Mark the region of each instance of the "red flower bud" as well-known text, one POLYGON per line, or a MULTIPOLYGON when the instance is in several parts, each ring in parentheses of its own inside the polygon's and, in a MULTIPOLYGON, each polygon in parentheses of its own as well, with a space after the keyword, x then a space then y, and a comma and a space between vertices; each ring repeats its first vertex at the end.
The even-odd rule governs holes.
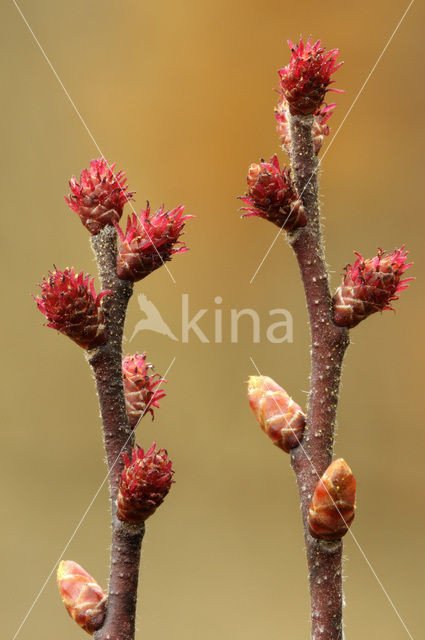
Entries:
POLYGON ((278 385, 274 380, 266 376, 250 376, 248 384, 248 400, 256 418, 264 432, 269 436, 274 444, 289 453, 291 449, 299 445, 302 438, 305 426, 305 415, 301 408, 292 400, 285 390, 278 385))
POLYGON ((305 44, 301 38, 298 44, 293 44, 289 39, 288 44, 291 49, 291 58, 289 64, 278 71, 280 78, 280 89, 288 103, 291 114, 296 115, 314 114, 321 106, 327 91, 342 92, 342 91, 328 88, 332 83, 331 76, 343 63, 335 63, 340 50, 336 49, 327 51, 321 45, 320 39, 313 46, 310 37, 305 44))
POLYGON ((252 164, 249 169, 247 180, 249 189, 247 196, 240 199, 249 206, 241 208, 247 212, 244 217, 258 216, 274 223, 280 228, 290 231, 306 225, 307 220, 304 208, 291 179, 289 171, 285 168, 281 171, 277 156, 273 155, 269 162, 262 162, 258 164, 252 164))
POLYGON ((332 541, 340 538, 345 535, 354 518, 355 510, 356 481, 350 468, 344 460, 340 458, 332 462, 325 472, 316 486, 310 505, 309 516, 309 525, 310 533, 313 537, 332 541))
POLYGON ((159 401, 166 395, 164 391, 155 388, 160 384, 166 381, 157 374, 150 373, 153 368, 151 363, 146 363, 146 353, 140 354, 136 353, 133 355, 127 355, 124 359, 122 364, 123 380, 127 412, 129 419, 130 425, 133 429, 137 424, 139 420, 145 413, 150 412, 153 420, 154 414, 154 408, 159 408, 159 401))
POLYGON ((87 633, 92 634, 102 626, 105 617, 107 596, 97 582, 79 565, 73 561, 62 561, 59 565, 57 572, 57 579, 59 590, 61 594, 63 602, 69 614, 87 633))
POLYGON ((402 247, 387 255, 380 248, 376 257, 365 260, 360 253, 355 253, 358 257, 353 266, 347 265, 343 283, 337 290, 333 298, 334 310, 334 320, 336 324, 350 328, 355 326, 366 317, 376 312, 384 310, 393 310, 389 303, 399 298, 398 293, 404 289, 413 278, 401 279, 402 275, 412 263, 406 263, 407 253, 402 247))
POLYGON ((76 275, 73 268, 62 271, 56 270, 49 273, 49 277, 41 282, 41 297, 34 297, 40 311, 46 316, 48 326, 68 336, 80 346, 86 349, 91 349, 105 343, 107 339, 101 304, 103 296, 114 293, 110 291, 103 291, 96 296, 93 281, 89 275, 85 276, 83 272, 76 275))
POLYGON ((140 524, 153 514, 159 505, 163 502, 171 487, 173 474, 172 463, 167 457, 166 449, 155 450, 156 444, 155 442, 146 453, 139 447, 133 449, 131 461, 124 453, 125 468, 122 473, 117 501, 117 517, 122 521, 133 524, 140 524))
POLYGON ((69 182, 71 193, 65 199, 71 209, 79 215, 83 224, 92 234, 96 234, 104 227, 120 220, 125 203, 133 199, 134 192, 126 193, 127 189, 125 173, 121 171, 114 175, 113 171, 117 163, 110 165, 102 158, 90 161, 90 169, 84 169, 80 176, 80 183, 78 183, 74 175, 69 182))
POLYGON ((190 215, 183 216, 184 207, 180 206, 170 211, 165 211, 163 206, 157 211, 151 214, 149 204, 146 210, 141 210, 139 218, 134 214, 127 219, 127 227, 125 233, 116 225, 121 242, 117 258, 117 273, 120 278, 135 281, 140 280, 162 265, 166 261, 170 260, 173 254, 186 252, 187 248, 179 239, 184 227, 186 220, 194 217, 190 215))
MULTIPOLYGON (((327 122, 331 116, 336 104, 325 105, 324 103, 320 108, 316 110, 314 117, 312 131, 315 155, 319 153, 324 141, 324 137, 329 135, 330 129, 327 122)), ((288 104, 282 94, 275 110, 275 116, 277 123, 277 131, 281 141, 282 147, 289 156, 291 153, 291 138, 289 122, 289 109, 288 104)))

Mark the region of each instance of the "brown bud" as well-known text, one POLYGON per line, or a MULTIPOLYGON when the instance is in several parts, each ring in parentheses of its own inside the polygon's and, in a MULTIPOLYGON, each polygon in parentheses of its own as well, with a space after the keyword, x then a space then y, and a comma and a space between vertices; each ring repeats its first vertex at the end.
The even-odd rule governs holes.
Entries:
POLYGON ((107 596, 97 582, 79 565, 73 561, 62 561, 59 565, 57 572, 57 579, 59 590, 61 594, 63 602, 70 616, 76 621, 78 625, 88 633, 91 634, 102 626, 105 617, 107 596))
POLYGON ((289 453, 291 449, 299 445, 302 438, 305 425, 305 415, 301 408, 292 400, 285 390, 269 377, 265 376, 250 376, 248 384, 248 400, 256 418, 264 432, 269 436, 274 444, 289 453))
POLYGON ((331 541, 338 539, 345 535, 354 518, 355 512, 356 482, 351 470, 345 460, 341 458, 332 462, 325 472, 316 486, 310 505, 309 516, 309 525, 310 533, 313 537, 331 541))

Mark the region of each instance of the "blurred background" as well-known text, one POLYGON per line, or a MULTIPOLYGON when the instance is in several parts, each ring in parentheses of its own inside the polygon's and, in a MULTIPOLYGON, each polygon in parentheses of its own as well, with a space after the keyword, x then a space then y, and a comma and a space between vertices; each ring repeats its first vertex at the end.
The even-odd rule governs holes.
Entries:
MULTIPOLYGON (((147 330, 129 339, 142 314, 134 295, 127 318, 125 352, 146 351, 160 374, 169 367, 167 393, 153 423, 147 416, 138 430, 138 443, 149 446, 153 440, 167 448, 176 468, 176 482, 165 504, 148 523, 143 549, 136 637, 256 640, 309 637, 309 600, 297 490, 288 457, 270 444, 251 415, 246 398, 246 378, 255 372, 251 356, 262 373, 274 377, 300 403, 305 404, 309 373, 309 338, 304 297, 295 260, 283 236, 278 239, 251 285, 251 278, 276 235, 276 228, 259 219, 239 220, 237 195, 244 193, 248 164, 279 151, 273 112, 278 69, 289 61, 286 40, 311 35, 329 48, 340 47, 343 64, 334 84, 346 94, 329 96, 339 104, 331 121, 334 133, 407 7, 407 1, 350 3, 213 1, 145 2, 23 0, 19 5, 105 157, 127 172, 130 187, 136 190, 136 207, 183 204, 197 219, 188 223, 184 238, 191 251, 168 264, 175 283, 163 267, 135 288, 153 302, 179 341, 147 330), (270 309, 287 308, 293 319, 293 343, 271 344, 266 338, 270 309), (261 341, 254 344, 250 318, 241 319, 238 343, 230 343, 230 309, 254 308, 261 318, 261 341), (191 332, 188 344, 181 341, 182 297, 188 293, 190 317, 207 308, 199 326, 210 341, 204 344, 191 332), (223 310, 223 342, 214 343, 214 311, 223 310)), ((53 264, 96 273, 88 233, 63 200, 69 177, 100 155, 12 2, 1 6, 2 101, 3 297, 2 463, 3 523, 1 528, 3 636, 12 639, 67 543, 65 558, 77 560, 106 587, 109 561, 109 510, 105 485, 76 529, 106 475, 94 382, 80 348, 45 327, 30 295, 53 264)), ((352 344, 346 357, 335 453, 348 461, 358 481, 358 511, 352 530, 414 638, 423 627, 424 427, 423 415, 425 276, 423 202, 423 5, 414 3, 322 163, 320 180, 327 254, 334 289, 355 249, 371 257, 379 246, 390 249, 405 243, 415 264, 410 273, 417 278, 395 304, 397 312, 373 316, 352 332, 352 344)), ((372 627, 378 637, 395 640, 409 637, 350 535, 345 538, 346 638, 367 637, 372 627)), ((83 637, 62 606, 53 573, 19 633, 20 640, 83 637)))

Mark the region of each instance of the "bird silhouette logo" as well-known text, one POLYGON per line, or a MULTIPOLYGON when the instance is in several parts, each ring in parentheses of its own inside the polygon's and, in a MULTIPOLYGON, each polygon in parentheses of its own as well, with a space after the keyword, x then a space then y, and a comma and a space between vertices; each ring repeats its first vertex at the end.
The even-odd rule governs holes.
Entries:
POLYGON ((145 315, 146 317, 138 321, 134 328, 130 341, 134 338, 137 333, 148 330, 165 335, 175 341, 178 341, 178 339, 163 319, 159 311, 153 303, 143 294, 138 294, 138 303, 141 310, 145 315))

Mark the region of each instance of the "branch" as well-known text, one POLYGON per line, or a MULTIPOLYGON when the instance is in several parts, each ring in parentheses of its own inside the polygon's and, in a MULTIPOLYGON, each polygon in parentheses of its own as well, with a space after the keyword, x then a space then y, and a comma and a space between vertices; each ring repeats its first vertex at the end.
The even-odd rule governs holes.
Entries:
POLYGON ((103 289, 113 290, 113 295, 105 296, 102 307, 105 319, 108 341, 103 345, 88 352, 88 360, 94 372, 100 407, 103 426, 103 433, 109 473, 112 520, 112 538, 110 575, 106 617, 103 625, 95 634, 95 640, 134 640, 135 615, 141 544, 144 532, 144 524, 132 525, 119 521, 116 515, 116 501, 120 478, 123 468, 122 452, 130 455, 134 444, 134 436, 127 417, 122 377, 122 338, 127 305, 133 289, 133 283, 119 278, 116 273, 117 239, 117 231, 109 225, 92 237, 92 245, 97 261, 103 289))
POLYGON ((310 584, 312 640, 342 640, 342 541, 328 542, 314 538, 309 534, 308 517, 310 502, 317 482, 332 461, 336 412, 338 399, 342 362, 349 341, 347 329, 336 326, 333 321, 332 306, 328 277, 321 237, 318 196, 317 157, 314 151, 312 133, 313 115, 290 115, 292 169, 296 186, 302 199, 308 221, 307 225, 294 233, 290 241, 297 258, 305 291, 312 341, 310 391, 306 427, 301 446, 294 448, 291 453, 291 464, 295 473, 300 496, 310 584))

